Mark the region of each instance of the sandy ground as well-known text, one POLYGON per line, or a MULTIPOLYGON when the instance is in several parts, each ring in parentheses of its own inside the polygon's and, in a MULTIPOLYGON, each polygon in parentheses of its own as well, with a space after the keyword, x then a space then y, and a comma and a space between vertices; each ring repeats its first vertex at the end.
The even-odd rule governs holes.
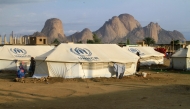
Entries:
POLYGON ((142 67, 140 72, 144 72, 148 73, 147 77, 137 76, 135 75, 122 78, 124 79, 108 78, 79 79, 70 79, 54 78, 50 78, 48 82, 43 81, 41 82, 37 80, 31 79, 25 79, 25 83, 17 82, 12 81, 16 75, 11 72, 0 72, 0 109, 190 109, 190 72, 184 71, 166 70, 169 60, 165 59, 165 66, 153 66, 149 69, 148 67, 142 67))

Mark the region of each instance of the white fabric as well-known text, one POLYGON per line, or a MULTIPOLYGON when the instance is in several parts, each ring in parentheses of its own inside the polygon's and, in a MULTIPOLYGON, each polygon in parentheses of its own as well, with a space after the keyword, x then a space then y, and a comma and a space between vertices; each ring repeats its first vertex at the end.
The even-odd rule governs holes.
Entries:
POLYGON ((175 68, 173 69, 189 70, 190 70, 190 46, 189 45, 185 48, 181 48, 174 53, 171 57, 171 67, 175 68))
POLYGON ((15 61, 14 60, 8 61, 10 60, 0 60, 0 70, 17 70, 16 64, 17 65, 15 61))
POLYGON ((136 56, 131 53, 124 50, 117 45, 115 44, 60 44, 49 56, 48 54, 46 61, 50 61, 65 62, 117 62, 121 63, 134 62, 138 59, 138 56, 136 56), (80 52, 81 50, 82 52, 80 52), (83 52, 83 54, 81 53, 83 52))
POLYGON ((29 68, 30 62, 30 58, 33 57, 39 56, 43 55, 49 51, 53 50, 54 48, 54 46, 25 46, 19 45, 21 46, 17 45, 5 45, 1 48, 0 53, 0 70, 17 70, 19 65, 22 63, 26 64, 26 70, 30 69, 29 68), (17 62, 13 64, 12 64, 13 62, 17 62))
POLYGON ((36 61, 40 61, 45 59, 46 64, 47 62, 47 68, 42 65, 35 68, 39 69, 39 70, 35 70, 34 77, 40 75, 40 71, 41 66, 47 70, 48 70, 44 76, 48 75, 52 77, 74 78, 82 78, 103 77, 110 77, 115 76, 115 74, 112 67, 108 66, 108 63, 118 62, 119 63, 123 63, 125 64, 130 63, 130 66, 127 67, 124 75, 130 75, 135 73, 136 69, 136 63, 139 58, 139 57, 128 51, 124 50, 117 45, 115 44, 60 44, 55 50, 51 51, 48 52, 43 55, 35 57, 36 61), (92 63, 98 64, 99 63, 105 63, 105 66, 102 64, 103 66, 104 67, 98 66, 94 69, 90 65, 83 68, 83 63, 85 63, 85 65, 92 63), (107 62, 107 67, 106 65, 107 62))
POLYGON ((28 46, 30 45, 26 46, 10 45, 4 45, 1 50, 0 57, 0 59, 7 60, 30 60, 31 57, 35 57, 34 58, 37 56, 43 55, 45 53, 55 48, 53 47, 55 46, 28 46))
POLYGON ((186 70, 187 68, 187 62, 188 62, 186 58, 172 58, 172 64, 174 69, 179 69, 186 70))
POLYGON ((122 47, 125 49, 135 54, 138 52, 140 53, 140 57, 144 57, 157 56, 164 56, 164 54, 162 53, 158 53, 160 52, 155 51, 153 47, 122 47))
POLYGON ((117 78, 119 78, 120 74, 124 73, 125 71, 125 65, 123 64, 114 63, 114 70, 117 74, 117 78))
POLYGON ((79 64, 75 63, 62 63, 48 62, 47 65, 48 63, 49 72, 49 76, 52 77, 56 77, 71 78, 78 78, 80 77, 79 72, 80 71, 79 68, 79 64))
POLYGON ((48 70, 47 63, 44 61, 39 60, 41 61, 36 61, 36 63, 35 72, 36 72, 34 76, 32 76, 38 78, 41 77, 47 77, 48 76, 48 72, 47 74, 48 70))
POLYGON ((0 51, 1 51, 3 46, 0 46, 0 51))
POLYGON ((164 62, 164 54, 160 53, 156 51, 155 51, 153 47, 140 47, 136 46, 138 47, 123 47, 123 49, 124 49, 131 52, 132 53, 136 54, 138 51, 140 54, 139 58, 140 56, 141 60, 140 58, 140 64, 141 66, 145 65, 158 64, 163 64, 164 62))
POLYGON ((181 48, 175 52, 171 57, 190 57, 190 50, 187 48, 181 48))

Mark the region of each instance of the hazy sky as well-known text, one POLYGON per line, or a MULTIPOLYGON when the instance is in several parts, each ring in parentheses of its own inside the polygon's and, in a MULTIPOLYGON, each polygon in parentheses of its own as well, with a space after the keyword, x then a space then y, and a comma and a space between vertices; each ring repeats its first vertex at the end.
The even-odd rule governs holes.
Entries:
POLYGON ((57 18, 61 20, 63 24, 65 34, 70 35, 77 31, 81 31, 85 28, 89 28, 92 31, 98 30, 103 24, 114 16, 119 16, 120 14, 127 13, 133 16, 142 26, 146 26, 151 22, 157 22, 163 29, 171 31, 176 30, 180 31, 184 35, 187 40, 190 40, 190 0, 0 0, 0 35, 3 36, 5 35, 9 36, 13 30, 13 33, 19 35, 30 35, 37 31, 41 31, 44 25, 46 20, 52 18, 57 18))

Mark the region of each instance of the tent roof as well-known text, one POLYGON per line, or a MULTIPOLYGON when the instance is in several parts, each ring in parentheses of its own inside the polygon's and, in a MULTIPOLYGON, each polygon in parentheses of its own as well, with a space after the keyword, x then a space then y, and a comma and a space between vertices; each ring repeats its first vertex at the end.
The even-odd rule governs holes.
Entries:
POLYGON ((0 59, 9 60, 30 60, 31 57, 34 57, 35 59, 35 57, 43 54, 53 49, 55 47, 53 46, 30 46, 14 45, 5 45, 1 48, 0 59))
POLYGON ((189 48, 190 50, 190 45, 185 48, 181 48, 175 52, 172 56, 173 57, 190 57, 190 52, 189 48))
MULTIPOLYGON (((43 56, 41 56, 41 60, 42 59, 46 58, 46 61, 50 61, 65 62, 118 62, 123 63, 132 62, 136 62, 139 57, 131 53, 124 50, 117 45, 115 44, 60 44, 56 49, 49 54, 47 54, 43 56)), ((40 60, 40 56, 39 56, 35 58, 40 60)))
POLYGON ((0 46, 0 52, 2 50, 3 46, 0 46))
POLYGON ((140 53, 140 57, 144 57, 157 56, 164 56, 164 54, 160 53, 156 51, 155 51, 153 47, 123 47, 123 49, 125 49, 135 54, 138 52, 140 53))

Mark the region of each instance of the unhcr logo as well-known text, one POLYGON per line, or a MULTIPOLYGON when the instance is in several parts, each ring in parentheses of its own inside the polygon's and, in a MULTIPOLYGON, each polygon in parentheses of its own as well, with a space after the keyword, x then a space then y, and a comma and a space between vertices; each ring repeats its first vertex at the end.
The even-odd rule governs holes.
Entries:
POLYGON ((16 48, 12 49, 11 47, 10 51, 14 53, 14 54, 23 55, 27 53, 25 49, 16 48))
POLYGON ((138 49, 134 48, 129 48, 129 51, 133 53, 135 53, 139 52, 140 54, 140 51, 138 49))
POLYGON ((91 56, 93 54, 90 52, 91 51, 85 48, 81 49, 83 48, 80 48, 76 47, 75 49, 70 48, 70 51, 75 54, 81 56, 91 56))
POLYGON ((133 48, 129 48, 128 50, 131 52, 137 54, 135 53, 139 52, 141 56, 144 55, 146 55, 138 50, 139 49, 133 48))

